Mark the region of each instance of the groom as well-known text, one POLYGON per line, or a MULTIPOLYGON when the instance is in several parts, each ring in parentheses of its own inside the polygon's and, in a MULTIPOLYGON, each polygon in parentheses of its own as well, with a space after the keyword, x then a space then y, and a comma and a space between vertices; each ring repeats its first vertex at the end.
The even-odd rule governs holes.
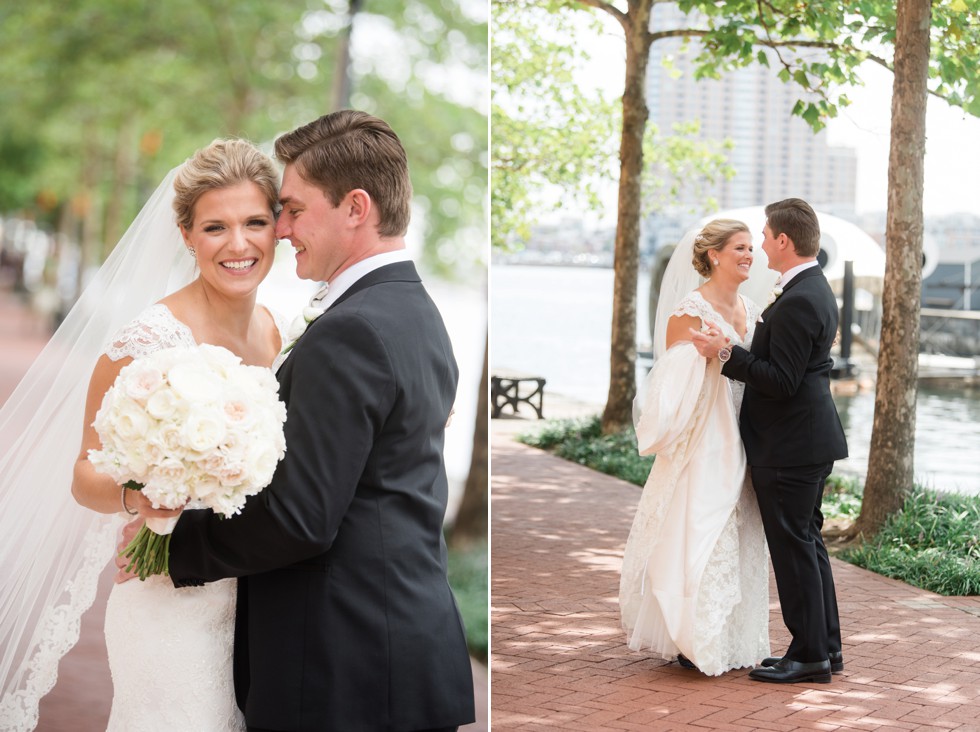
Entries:
POLYGON ((169 572, 177 587, 240 576, 235 651, 235 689, 250 731, 450 730, 475 720, 472 679, 462 621, 446 577, 446 547, 441 533, 447 498, 447 480, 443 459, 444 429, 454 401, 458 372, 444 324, 406 253, 403 239, 409 220, 411 192, 405 150, 386 122, 361 112, 347 110, 327 115, 276 140, 276 156, 285 163, 276 233, 295 247, 298 277, 329 283, 317 296, 325 311, 298 340, 278 373, 280 396, 287 406, 286 453, 269 487, 249 501, 240 515, 225 521, 206 511, 184 512, 171 539, 169 572))
POLYGON ((749 352, 737 346, 729 348, 723 336, 711 338, 692 331, 692 340, 702 356, 721 359, 723 375, 746 383, 740 419, 740 428, 768 542, 784 621, 793 638, 783 658, 768 658, 748 676, 764 682, 789 683, 805 681, 830 682, 831 674, 843 671, 839 617, 830 562, 821 535, 822 520, 821 505, 824 485, 835 460, 847 457, 847 444, 829 388, 830 352, 839 326, 836 300, 815 258, 819 250, 820 231, 816 214, 804 200, 792 198, 767 205, 763 245, 770 267, 781 274, 772 302, 763 313, 749 352))

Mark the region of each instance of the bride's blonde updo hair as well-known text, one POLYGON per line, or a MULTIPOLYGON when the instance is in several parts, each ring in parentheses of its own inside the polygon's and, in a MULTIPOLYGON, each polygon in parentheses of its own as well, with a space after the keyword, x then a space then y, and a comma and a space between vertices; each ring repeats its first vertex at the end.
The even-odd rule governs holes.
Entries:
POLYGON ((271 210, 275 211, 278 201, 279 177, 273 161, 250 142, 240 139, 216 139, 209 145, 199 150, 181 166, 174 180, 175 196, 173 206, 178 223, 188 229, 192 228, 195 206, 200 197, 208 191, 227 188, 245 182, 252 182, 259 186, 266 198, 271 210))
POLYGON ((695 270, 703 277, 707 279, 711 274, 711 268, 709 259, 711 251, 720 251, 734 234, 741 232, 749 232, 748 226, 743 222, 732 219, 715 219, 710 222, 696 235, 693 245, 693 257, 692 262, 695 270))

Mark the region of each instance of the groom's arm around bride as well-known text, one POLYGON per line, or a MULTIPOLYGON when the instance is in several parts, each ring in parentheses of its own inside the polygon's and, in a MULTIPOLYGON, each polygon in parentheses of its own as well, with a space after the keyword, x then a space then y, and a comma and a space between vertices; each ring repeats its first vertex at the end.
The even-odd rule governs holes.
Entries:
POLYGON ((249 501, 241 515, 224 521, 205 511, 184 513, 171 540, 170 574, 178 586, 240 576, 235 657, 236 690, 250 727, 280 730, 400 730, 451 729, 474 720, 471 674, 462 623, 446 577, 446 549, 441 533, 447 498, 447 479, 442 455, 445 424, 455 398, 458 372, 444 324, 403 249, 411 192, 404 150, 387 123, 362 113, 346 111, 325 116, 277 140, 276 154, 285 164, 277 235, 292 241, 300 278, 329 282, 325 311, 297 341, 278 374, 281 398, 287 406, 287 452, 268 488, 249 501))

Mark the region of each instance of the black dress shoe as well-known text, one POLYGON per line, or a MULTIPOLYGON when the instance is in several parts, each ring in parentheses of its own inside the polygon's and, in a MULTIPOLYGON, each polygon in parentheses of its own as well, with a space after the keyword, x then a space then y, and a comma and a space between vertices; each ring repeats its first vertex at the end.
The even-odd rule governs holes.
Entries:
MULTIPOLYGON (((829 652, 829 658, 832 673, 839 674, 843 672, 844 666, 842 652, 829 652)), ((767 657, 761 662, 761 666, 765 667, 769 667, 773 666, 783 659, 780 657, 767 657)))
POLYGON ((804 663, 782 659, 773 665, 767 667, 763 666, 753 669, 749 674, 749 678, 760 681, 775 683, 795 683, 802 682, 829 683, 832 677, 830 664, 828 660, 818 662, 804 663))
POLYGON ((696 665, 692 661, 682 654, 678 654, 677 659, 678 664, 682 667, 686 669, 697 669, 696 665))

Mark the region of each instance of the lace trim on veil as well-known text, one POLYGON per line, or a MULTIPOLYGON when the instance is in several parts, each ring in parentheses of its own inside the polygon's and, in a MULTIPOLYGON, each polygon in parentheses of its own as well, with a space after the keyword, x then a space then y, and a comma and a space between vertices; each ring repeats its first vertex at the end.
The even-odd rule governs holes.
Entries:
POLYGON ((172 205, 175 169, 162 181, 9 398, 0 408, 0 532, 0 576, 4 577, 0 598, 0 730, 25 732, 37 726, 39 700, 56 684, 59 660, 79 640, 81 617, 96 598, 99 577, 113 554, 122 517, 96 514, 74 503, 69 492, 77 446, 81 444, 82 418, 91 371, 113 334, 152 303, 192 281, 195 263, 187 255, 175 223, 172 205))
POLYGON ((0 728, 6 732, 28 732, 37 726, 39 719, 39 701, 56 685, 59 662, 79 641, 81 617, 95 602, 100 574, 114 554, 118 532, 125 521, 121 515, 93 515, 93 526, 88 531, 82 547, 81 563, 73 579, 68 582, 62 594, 68 599, 60 604, 46 606, 31 642, 38 645, 19 671, 24 687, 3 697, 0 709, 0 728))

